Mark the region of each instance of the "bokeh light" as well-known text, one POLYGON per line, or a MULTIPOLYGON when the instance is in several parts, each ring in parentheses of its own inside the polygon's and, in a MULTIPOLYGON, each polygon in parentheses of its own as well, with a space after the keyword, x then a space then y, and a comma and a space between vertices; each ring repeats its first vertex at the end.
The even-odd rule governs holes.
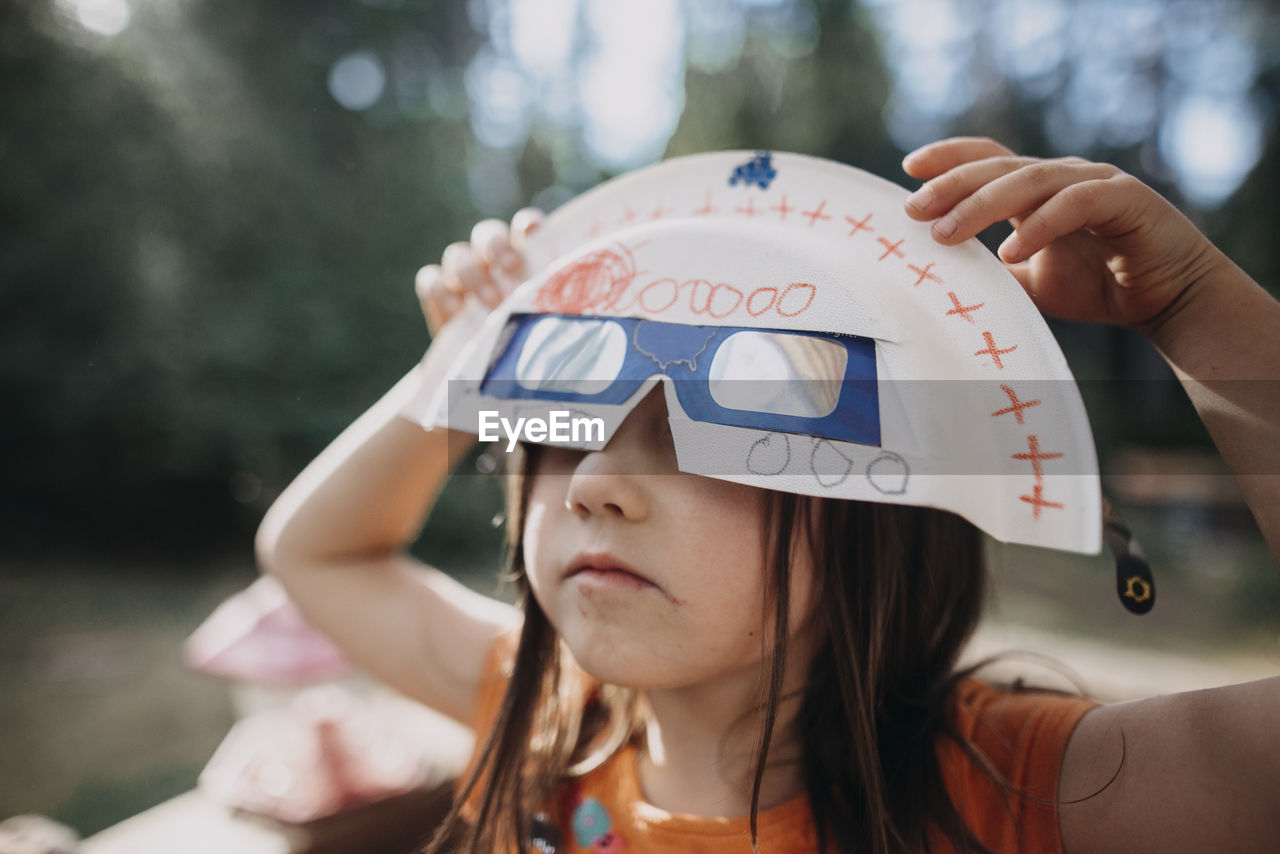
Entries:
POLYGON ((73 18, 85 29, 100 36, 109 37, 117 35, 128 26, 131 16, 131 10, 127 0, 59 0, 58 4, 63 11, 73 18))
POLYGON ((329 92, 340 105, 349 110, 358 111, 368 109, 380 100, 386 88, 386 70, 377 55, 369 51, 358 51, 343 55, 332 65, 328 79, 329 92))

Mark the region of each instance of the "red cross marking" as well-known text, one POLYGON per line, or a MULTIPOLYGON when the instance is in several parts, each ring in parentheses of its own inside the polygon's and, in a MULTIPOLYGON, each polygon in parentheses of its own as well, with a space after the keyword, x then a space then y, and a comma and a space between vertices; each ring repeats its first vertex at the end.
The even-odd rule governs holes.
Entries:
POLYGON ((955 307, 946 313, 947 316, 957 315, 961 316, 970 323, 974 323, 973 319, 969 316, 969 313, 983 307, 986 303, 979 303, 974 305, 966 306, 962 305, 954 292, 947 292, 954 306, 955 307))
POLYGON ((587 238, 594 238, 599 234, 603 226, 597 218, 593 223, 587 233, 587 238))
POLYGON ((667 212, 662 203, 662 200, 658 200, 657 206, 651 215, 651 219, 659 219, 665 216, 666 212, 667 212))
POLYGON ((1021 410, 1034 406, 1039 405, 1043 402, 1039 399, 1028 401, 1023 401, 1019 399, 1016 393, 1010 386, 1002 384, 1001 388, 1008 396, 1011 402, 1012 406, 992 412, 990 416, 994 417, 1010 413, 1014 414, 1018 424, 1023 424, 1025 420, 1021 410))
POLYGON ((876 230, 868 224, 873 215, 872 213, 868 213, 862 220, 857 220, 851 216, 846 215, 845 219, 852 226, 851 230, 847 236, 851 237, 860 231, 865 230, 872 233, 876 230))
POLYGON ((913 286, 917 286, 927 279, 937 283, 942 284, 942 280, 930 271, 936 265, 931 262, 924 267, 923 269, 911 264, 907 265, 910 270, 919 276, 913 286))
POLYGON ((636 213, 627 203, 623 203, 623 211, 622 222, 632 222, 636 217, 636 213))
POLYGON ((1033 516, 1037 521, 1040 517, 1042 508, 1053 508, 1062 509, 1064 505, 1060 503, 1048 501, 1043 498, 1043 484, 1038 482, 1034 485, 1032 495, 1020 495, 1019 499, 1032 505, 1033 507, 1033 516))
POLYGON ((802 212, 802 215, 810 217, 810 227, 812 228, 817 220, 830 220, 831 216, 823 213, 826 203, 824 199, 815 210, 802 212))
POLYGON ((749 219, 754 217, 757 214, 763 214, 763 211, 757 211, 754 207, 754 198, 749 196, 748 199, 748 203, 746 208, 741 207, 735 208, 736 212, 746 215, 749 219))
POLYGON ((1041 461, 1060 458, 1064 455, 1059 452, 1042 453, 1039 448, 1038 437, 1032 433, 1028 437, 1028 451, 1011 455, 1013 459, 1028 461, 1032 463, 1033 471, 1038 483, 1043 477, 1043 469, 1041 461))
POLYGON ((895 242, 891 242, 883 237, 878 237, 877 241, 881 244, 886 247, 886 251, 876 260, 882 261, 891 255, 901 258, 905 257, 899 248, 906 239, 900 239, 895 242))
POLYGON ((770 210, 780 212, 780 219, 785 221, 787 214, 796 208, 787 205, 787 195, 784 192, 780 205, 771 206, 770 210))
POLYGON ((986 349, 976 351, 973 355, 991 355, 997 367, 1002 370, 1003 365, 1000 355, 1011 352, 1017 349, 1016 344, 1009 348, 1003 349, 996 348, 991 332, 984 330, 983 335, 984 340, 987 345, 986 349))
POLYGON ((692 215, 699 216, 712 214, 718 212, 718 210, 712 206, 712 194, 711 190, 707 190, 705 203, 703 208, 694 211, 692 215))

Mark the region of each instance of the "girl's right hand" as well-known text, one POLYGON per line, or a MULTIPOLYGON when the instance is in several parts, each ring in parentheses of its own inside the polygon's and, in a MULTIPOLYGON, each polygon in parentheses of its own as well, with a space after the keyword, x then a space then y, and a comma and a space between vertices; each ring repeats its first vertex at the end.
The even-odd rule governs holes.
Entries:
POLYGON ((453 243, 445 249, 440 263, 422 267, 415 276, 415 290, 426 319, 429 331, 433 337, 462 307, 467 295, 474 295, 490 308, 496 307, 528 274, 524 253, 529 237, 540 225, 544 214, 536 208, 525 208, 515 214, 510 225, 498 219, 483 220, 473 227, 470 241, 453 243))
POLYGON ((1180 307, 1187 304, 1230 263, 1175 207, 1148 186, 1114 166, 1072 158, 1049 160, 1020 156, 990 139, 955 138, 928 145, 906 156, 904 170, 925 182, 906 202, 906 212, 916 220, 934 220, 933 237, 949 246, 970 238, 992 223, 1008 219, 1016 229, 999 249, 1000 258, 1043 312, 1068 320, 1109 323, 1152 334, 1180 307))

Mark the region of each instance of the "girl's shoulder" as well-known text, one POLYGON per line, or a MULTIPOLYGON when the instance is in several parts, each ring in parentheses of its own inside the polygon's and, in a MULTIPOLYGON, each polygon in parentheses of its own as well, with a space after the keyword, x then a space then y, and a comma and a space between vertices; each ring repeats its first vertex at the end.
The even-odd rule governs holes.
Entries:
POLYGON ((1054 690, 1027 686, 1019 681, 1012 684, 996 683, 974 677, 965 677, 957 682, 948 704, 950 719, 954 725, 972 735, 992 729, 1030 737, 1038 733, 1042 738, 1065 731, 1067 736, 1081 717, 1100 703, 1086 697, 1054 690))
POLYGON ((971 829, 993 850, 1016 850, 1020 842, 1024 850, 1061 851, 1058 825, 1059 780, 1067 745, 1079 721, 1098 704, 1084 697, 1054 691, 999 685, 971 677, 958 681, 948 705, 948 727, 938 739, 937 751, 942 777, 954 804, 971 829))

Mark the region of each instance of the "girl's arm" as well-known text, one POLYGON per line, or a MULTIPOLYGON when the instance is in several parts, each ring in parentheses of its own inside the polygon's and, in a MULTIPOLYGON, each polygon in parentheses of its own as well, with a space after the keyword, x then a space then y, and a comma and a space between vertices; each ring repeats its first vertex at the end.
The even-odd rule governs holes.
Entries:
POLYGON ((1280 726, 1276 726, 1280 702, 1280 676, 1259 681, 1099 707, 1085 715, 1070 738, 1061 772, 1059 799, 1070 803, 1062 808, 1059 821, 1065 854, 1137 854, 1141 852, 1211 852, 1280 851, 1280 726))
POLYGON ((1000 257, 1042 311, 1060 318, 1125 326, 1146 335, 1173 367, 1239 485, 1273 553, 1280 561, 1280 304, 1208 240, 1162 196, 1114 166, 1070 158, 1046 160, 1016 156, 990 139, 953 139, 927 146, 908 156, 903 165, 910 175, 929 180, 908 200, 907 212, 916 219, 934 219, 933 234, 940 242, 953 245, 1006 218, 1016 229, 1000 248, 1000 257))
MULTIPOLYGON (((280 580, 309 622, 336 642, 352 662, 394 688, 468 724, 485 658, 492 641, 519 621, 515 609, 474 592, 406 554, 450 471, 474 439, 447 430, 427 431, 397 415, 419 388, 415 369, 351 425, 303 471, 270 508, 258 532, 256 544, 260 567, 280 580)), ((538 220, 529 212, 520 212, 510 236, 504 223, 489 220, 476 226, 471 244, 454 244, 447 249, 441 266, 425 267, 418 275, 417 290, 433 332, 454 316, 468 293, 494 305, 512 284, 521 264, 517 249, 538 220)))
MULTIPOLYGON (((905 169, 926 182, 907 202, 908 213, 918 219, 934 219, 934 237, 944 244, 960 242, 1000 219, 1012 220, 1016 231, 999 249, 1003 261, 1043 311, 1067 319, 1112 323, 1146 333, 1174 368, 1236 478, 1275 555, 1280 552, 1280 305, 1219 251, 1161 196, 1115 167, 1071 158, 1049 161, 1018 157, 991 140, 955 139, 928 146, 907 157, 905 169)), ((1059 798, 1078 802, 1062 807, 1060 824, 1066 852, 1124 852, 1280 850, 1280 677, 1249 683, 1101 707, 1087 714, 1071 736, 1061 773, 1059 798)))

